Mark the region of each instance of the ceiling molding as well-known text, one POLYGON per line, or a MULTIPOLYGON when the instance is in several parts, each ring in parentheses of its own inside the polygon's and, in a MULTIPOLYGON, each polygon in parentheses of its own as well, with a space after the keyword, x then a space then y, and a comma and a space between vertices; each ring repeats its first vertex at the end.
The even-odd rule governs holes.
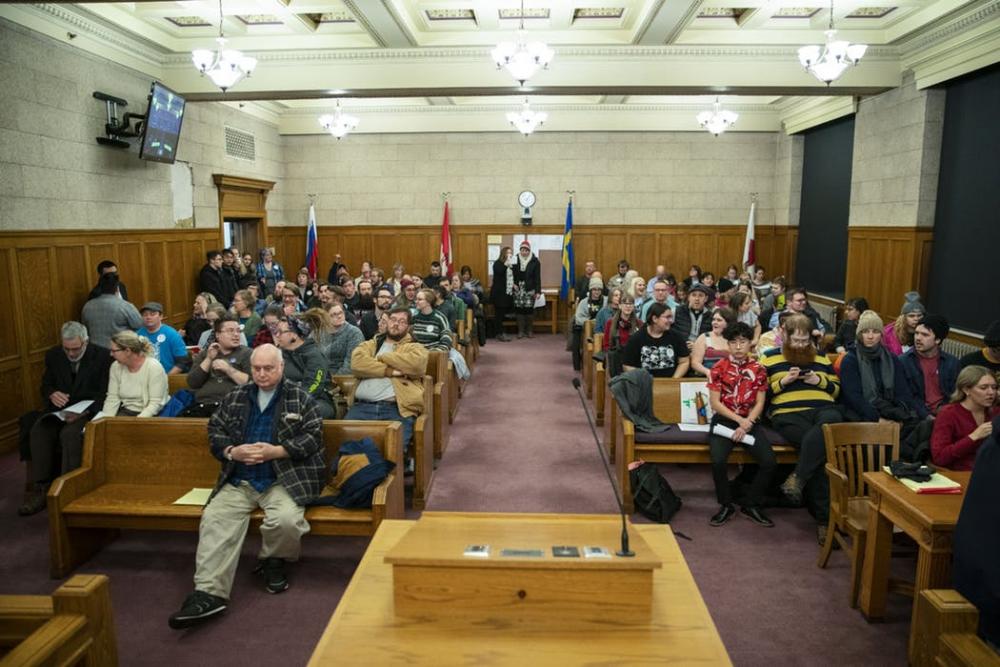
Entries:
POLYGON ((789 100, 779 112, 779 119, 786 134, 794 134, 836 119, 856 113, 857 109, 857 99, 849 97, 828 97, 793 100, 789 100))

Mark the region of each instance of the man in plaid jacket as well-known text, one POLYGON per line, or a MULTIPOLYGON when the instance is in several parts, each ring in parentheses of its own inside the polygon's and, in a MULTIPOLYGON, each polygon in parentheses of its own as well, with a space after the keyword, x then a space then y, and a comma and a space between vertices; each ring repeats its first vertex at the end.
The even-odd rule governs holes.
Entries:
POLYGON ((181 609, 169 618, 171 628, 185 628, 225 611, 251 513, 260 506, 266 515, 261 526, 262 542, 258 571, 263 573, 268 593, 279 593, 289 588, 284 565, 286 560, 298 560, 301 536, 310 530, 304 515, 304 505, 319 495, 326 472, 321 419, 314 399, 300 387, 284 382, 282 352, 269 343, 256 348, 251 356, 252 382, 238 387, 226 396, 207 424, 211 453, 223 463, 219 478, 202 515, 196 561, 195 591, 187 597, 181 609))

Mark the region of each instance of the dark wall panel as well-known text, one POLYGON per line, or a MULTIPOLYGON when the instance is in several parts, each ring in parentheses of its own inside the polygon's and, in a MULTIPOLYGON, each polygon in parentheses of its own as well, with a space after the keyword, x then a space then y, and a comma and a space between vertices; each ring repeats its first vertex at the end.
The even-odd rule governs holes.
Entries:
POLYGON ((984 332, 989 323, 1000 316, 1000 290, 997 286, 998 251, 1000 247, 1000 91, 1000 67, 994 67, 947 84, 947 92, 927 307, 946 316, 954 327, 978 333, 984 332))
POLYGON ((804 133, 804 149, 803 176, 796 267, 796 283, 806 287, 811 291, 843 299, 847 264, 848 230, 854 133, 854 115, 809 130, 804 133))

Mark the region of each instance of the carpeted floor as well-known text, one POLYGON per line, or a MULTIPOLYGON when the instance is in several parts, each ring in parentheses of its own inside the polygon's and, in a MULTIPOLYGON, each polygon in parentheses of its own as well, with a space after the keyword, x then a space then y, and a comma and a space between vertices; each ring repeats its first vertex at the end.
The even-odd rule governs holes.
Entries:
MULTIPOLYGON (((891 595, 886 622, 871 625, 847 605, 848 567, 843 554, 835 553, 827 570, 817 569, 814 525, 804 511, 774 510, 775 529, 764 529, 738 517, 722 528, 709 528, 707 520, 716 508, 708 468, 664 466, 663 472, 685 503, 672 527, 693 539, 679 543, 735 665, 905 665, 910 600, 891 595)), ((428 509, 515 512, 611 513, 617 508, 572 384, 573 374, 562 336, 540 336, 506 344, 488 343, 461 403, 448 450, 437 471, 428 509)), ((196 534, 127 532, 79 570, 109 574, 122 665, 298 665, 306 662, 367 544, 363 538, 305 537, 302 561, 291 571, 291 589, 283 595, 269 596, 251 572, 259 539, 252 534, 247 540, 233 592, 233 603, 225 617, 184 633, 169 630, 165 621, 191 589, 196 534)), ((24 477, 15 453, 0 458, 0 593, 44 595, 60 583, 48 578, 48 539, 45 513, 25 520, 14 515, 24 477)), ((913 558, 896 558, 893 566, 912 577, 913 558)))

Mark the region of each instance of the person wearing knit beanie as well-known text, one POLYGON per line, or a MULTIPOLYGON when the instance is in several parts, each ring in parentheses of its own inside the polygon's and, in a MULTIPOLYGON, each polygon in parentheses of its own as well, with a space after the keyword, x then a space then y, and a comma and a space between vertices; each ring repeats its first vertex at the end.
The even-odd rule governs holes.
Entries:
POLYGON ((914 333, 917 325, 926 311, 920 300, 919 292, 911 291, 904 295, 905 300, 899 316, 895 321, 890 323, 884 328, 883 343, 892 354, 900 356, 913 346, 914 333))
POLYGON ((861 335, 867 331, 882 331, 884 327, 881 317, 874 310, 865 310, 860 316, 858 320, 857 331, 857 338, 860 343, 862 340, 861 335))

